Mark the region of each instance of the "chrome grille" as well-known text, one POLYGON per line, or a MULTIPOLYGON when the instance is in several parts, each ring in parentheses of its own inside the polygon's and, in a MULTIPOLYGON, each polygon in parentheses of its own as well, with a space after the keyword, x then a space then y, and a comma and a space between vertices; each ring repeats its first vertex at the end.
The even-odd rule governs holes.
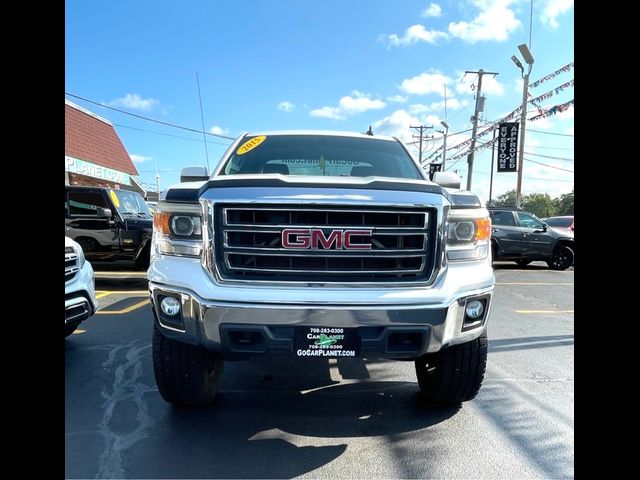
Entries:
POLYGON ((434 263, 436 215, 435 210, 427 209, 364 207, 356 209, 352 207, 320 206, 306 207, 279 206, 216 205, 214 226, 216 247, 214 254, 221 277, 234 280, 325 282, 355 283, 360 282, 424 282, 430 277, 434 263), (298 232, 291 235, 296 242, 316 242, 307 248, 285 248, 283 238, 290 238, 282 232, 288 229, 298 232), (350 231, 349 240, 353 249, 347 249, 345 233, 350 231), (319 236, 315 241, 306 239, 312 236, 319 236))
POLYGON ((65 247, 65 282, 72 280, 77 274, 79 270, 78 263, 78 256, 72 247, 65 247))

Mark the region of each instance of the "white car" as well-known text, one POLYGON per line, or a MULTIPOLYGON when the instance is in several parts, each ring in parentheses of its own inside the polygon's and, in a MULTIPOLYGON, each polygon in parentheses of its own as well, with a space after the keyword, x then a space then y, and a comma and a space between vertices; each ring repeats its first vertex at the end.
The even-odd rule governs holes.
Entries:
POLYGON ((94 314, 98 306, 95 294, 95 287, 94 272, 90 263, 86 261, 81 246, 76 242, 70 238, 65 236, 65 338, 73 333, 81 322, 87 319, 94 314))

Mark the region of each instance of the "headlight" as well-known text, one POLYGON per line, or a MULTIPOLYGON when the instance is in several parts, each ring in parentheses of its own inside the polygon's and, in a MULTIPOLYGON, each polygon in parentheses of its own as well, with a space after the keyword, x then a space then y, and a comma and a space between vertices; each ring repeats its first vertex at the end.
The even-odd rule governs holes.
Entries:
POLYGON ((84 255, 83 250, 79 245, 76 246, 74 246, 74 250, 78 256, 78 261, 79 269, 81 269, 84 267, 86 260, 84 255))
POLYGON ((202 215, 200 205, 173 204, 161 201, 156 207, 153 223, 153 240, 155 251, 160 254, 198 257, 202 252, 202 215))
POLYGON ((474 212, 467 210, 451 210, 447 224, 447 258, 452 261, 479 260, 487 257, 489 250, 489 243, 491 235, 491 221, 485 208, 474 212))

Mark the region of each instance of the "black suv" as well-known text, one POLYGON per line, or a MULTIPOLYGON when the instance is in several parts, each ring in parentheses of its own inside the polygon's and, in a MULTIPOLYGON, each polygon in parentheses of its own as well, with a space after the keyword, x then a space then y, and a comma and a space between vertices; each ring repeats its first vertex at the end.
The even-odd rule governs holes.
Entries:
POLYGON ((93 263, 108 262, 122 262, 140 268, 147 269, 149 262, 153 216, 140 193, 126 190, 97 187, 65 186, 65 235, 71 238, 81 245, 86 258, 93 263))
POLYGON ((574 238, 573 233, 554 229, 532 214, 520 209, 505 207, 488 207, 492 222, 492 235, 491 239, 493 260, 512 260, 521 266, 525 266, 535 260, 546 261, 550 268, 556 270, 565 270, 574 264, 574 238))

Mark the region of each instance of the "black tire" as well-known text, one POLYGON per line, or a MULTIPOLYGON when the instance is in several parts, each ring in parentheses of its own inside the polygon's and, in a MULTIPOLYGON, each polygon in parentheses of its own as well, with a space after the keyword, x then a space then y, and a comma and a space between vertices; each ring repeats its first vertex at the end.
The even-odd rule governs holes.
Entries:
POLYGON ((178 407, 197 406, 205 406, 211 404, 214 400, 221 382, 223 373, 223 359, 219 354, 211 353, 201 347, 174 341, 162 335, 157 325, 154 322, 153 343, 153 362, 155 379, 160 393, 164 400, 178 407))
POLYGON ((449 347, 436 353, 424 355, 415 361, 416 373, 423 398, 427 403, 449 405, 471 400, 476 396, 483 382, 487 359, 487 335, 485 330, 480 337, 470 342, 449 347))
POLYGON ((492 263, 496 261, 497 260, 498 248, 496 241, 491 243, 492 262, 492 263))
POLYGON ((516 260, 516 264, 521 267, 524 267, 528 265, 533 261, 531 260, 516 260))
POLYGON ((79 322, 73 322, 71 323, 65 324, 65 338, 72 334, 77 328, 79 326, 79 322))
POLYGON ((151 245, 147 244, 140 253, 140 254, 136 260, 135 264, 136 268, 143 270, 147 270, 149 266, 150 262, 150 246, 151 245))
POLYGON ((563 245, 556 247, 550 259, 547 263, 550 269, 555 270, 565 270, 569 268, 574 262, 574 253, 572 249, 565 245, 563 245))

